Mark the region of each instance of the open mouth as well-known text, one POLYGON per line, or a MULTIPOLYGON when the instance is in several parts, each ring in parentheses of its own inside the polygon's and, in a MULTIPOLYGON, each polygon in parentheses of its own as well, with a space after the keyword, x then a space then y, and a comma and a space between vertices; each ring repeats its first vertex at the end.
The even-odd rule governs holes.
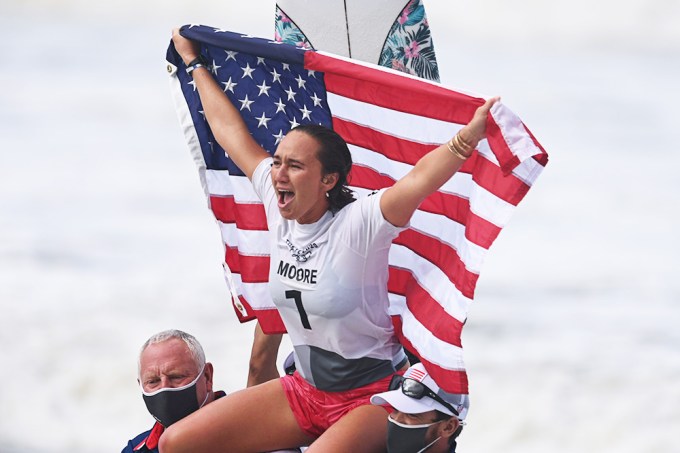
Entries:
POLYGON ((295 196, 294 192, 290 191, 283 190, 279 190, 278 193, 278 202, 279 208, 285 208, 295 196))

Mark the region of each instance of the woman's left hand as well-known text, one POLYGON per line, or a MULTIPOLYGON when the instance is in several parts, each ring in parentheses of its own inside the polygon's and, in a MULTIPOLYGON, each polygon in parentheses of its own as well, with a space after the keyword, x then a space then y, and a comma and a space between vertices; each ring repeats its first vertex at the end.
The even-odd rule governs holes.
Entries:
POLYGON ((493 105, 500 100, 500 97, 492 97, 476 110, 472 119, 469 123, 460 130, 460 138, 466 143, 470 144, 473 148, 477 146, 478 142, 486 137, 486 120, 488 113, 493 105))

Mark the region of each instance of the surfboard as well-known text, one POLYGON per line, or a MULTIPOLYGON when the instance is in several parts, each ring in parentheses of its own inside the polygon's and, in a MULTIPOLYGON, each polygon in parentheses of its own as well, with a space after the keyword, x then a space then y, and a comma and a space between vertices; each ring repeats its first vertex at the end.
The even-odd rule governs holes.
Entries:
POLYGON ((332 53, 392 68, 430 80, 439 81, 439 72, 432 38, 423 0, 326 0, 322 2, 315 0, 278 0, 276 4, 275 21, 275 39, 278 41, 332 53))

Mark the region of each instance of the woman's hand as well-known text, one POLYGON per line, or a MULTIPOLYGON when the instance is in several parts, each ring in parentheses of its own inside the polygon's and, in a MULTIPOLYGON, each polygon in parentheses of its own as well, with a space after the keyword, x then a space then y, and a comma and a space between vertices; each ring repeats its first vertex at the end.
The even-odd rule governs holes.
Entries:
POLYGON ((477 146, 478 142, 486 137, 486 119, 489 111, 494 104, 500 100, 500 97, 494 97, 489 99, 481 106, 477 109, 471 121, 459 131, 460 137, 464 142, 472 146, 473 150, 477 146))
POLYGON ((172 39, 176 50, 186 65, 198 57, 200 53, 200 49, 198 44, 180 35, 179 28, 174 28, 172 34, 172 39))

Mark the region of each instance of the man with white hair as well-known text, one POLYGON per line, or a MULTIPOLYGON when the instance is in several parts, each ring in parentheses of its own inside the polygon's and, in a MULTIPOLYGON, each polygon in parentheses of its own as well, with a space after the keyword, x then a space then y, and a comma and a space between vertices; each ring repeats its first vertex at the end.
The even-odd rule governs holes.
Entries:
POLYGON ((138 379, 147 408, 157 421, 152 428, 129 441, 121 453, 146 452, 158 453, 158 441, 165 428, 218 398, 226 395, 223 391, 213 392, 213 365, 206 361, 203 349, 194 336, 179 330, 167 330, 151 336, 141 348, 138 364, 138 379))
POLYGON ((391 390, 371 396, 371 404, 391 406, 394 410, 388 417, 387 446, 388 453, 418 453, 426 451, 430 453, 453 453, 456 448, 456 439, 462 430, 469 406, 469 395, 447 393, 440 388, 425 369, 422 363, 417 363, 409 368, 402 376, 396 374, 390 385, 391 390))

